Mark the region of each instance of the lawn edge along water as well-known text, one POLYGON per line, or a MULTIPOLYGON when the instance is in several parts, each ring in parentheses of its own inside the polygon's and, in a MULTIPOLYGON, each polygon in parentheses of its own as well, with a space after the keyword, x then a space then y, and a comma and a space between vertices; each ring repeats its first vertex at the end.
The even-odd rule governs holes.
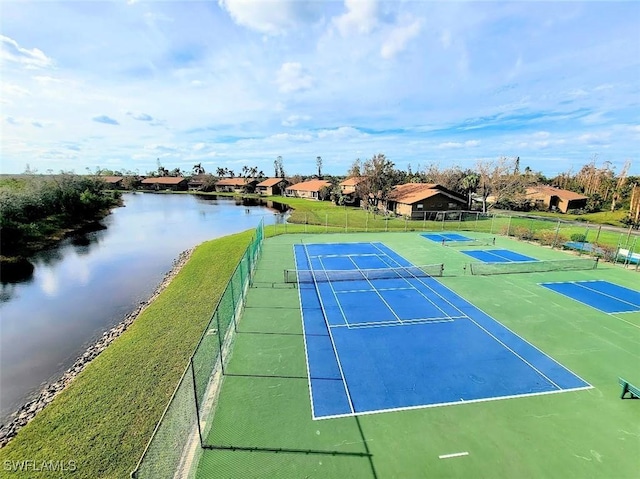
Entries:
POLYGON ((60 477, 60 472, 35 472, 44 463, 74 464, 74 477, 98 478, 127 478, 139 459, 207 323, 233 272, 250 242, 253 230, 208 241, 196 247, 190 259, 162 293, 144 310, 129 328, 102 353, 49 405, 21 430, 15 438, 0 451, 0 463, 4 470, 17 468, 26 461, 33 461, 30 469, 6 473, 9 478, 60 477))

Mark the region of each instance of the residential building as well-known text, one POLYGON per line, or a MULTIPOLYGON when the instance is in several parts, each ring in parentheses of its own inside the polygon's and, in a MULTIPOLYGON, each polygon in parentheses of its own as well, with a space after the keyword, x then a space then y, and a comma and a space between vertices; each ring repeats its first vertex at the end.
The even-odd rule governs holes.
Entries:
POLYGON ((254 179, 248 178, 238 177, 233 178, 224 178, 215 183, 215 190, 218 192, 245 193, 252 193, 257 185, 258 181, 254 179))
POLYGON ((580 209, 586 207, 588 197, 574 192, 544 185, 529 187, 526 191, 526 197, 537 205, 541 205, 553 211, 560 211, 564 213, 571 209, 580 209))
POLYGON ((303 182, 292 185, 286 187, 285 194, 287 196, 314 199, 322 199, 320 193, 322 189, 326 187, 330 188, 332 186, 330 182, 323 180, 318 180, 316 179, 303 182))
POLYGON ((466 209, 467 205, 467 201, 465 197, 437 184, 415 183, 406 183, 393 188, 389 194, 383 207, 386 211, 416 219, 423 218, 426 211, 435 211, 458 210, 466 209))
POLYGON ((261 182, 256 185, 256 193, 269 196, 276 195, 282 195, 289 183, 286 179, 282 178, 269 178, 261 182))
POLYGON ((187 190, 188 179, 181 177, 150 177, 142 180, 140 183, 141 188, 149 190, 164 190, 183 191, 187 190))

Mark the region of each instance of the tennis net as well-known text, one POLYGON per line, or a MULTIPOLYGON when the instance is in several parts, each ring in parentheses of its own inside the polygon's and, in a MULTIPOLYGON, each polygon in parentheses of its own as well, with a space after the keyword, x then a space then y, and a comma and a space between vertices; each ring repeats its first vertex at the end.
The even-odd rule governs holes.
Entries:
POLYGON ((284 279, 285 283, 315 283, 342 281, 375 280, 384 279, 411 278, 423 278, 443 275, 444 268, 444 264, 429 264, 431 265, 385 268, 370 269, 348 270, 284 270, 284 279))
POLYGON ((495 238, 491 239, 485 239, 479 240, 481 239, 463 240, 447 240, 443 242, 443 246, 454 247, 470 247, 487 246, 491 246, 495 245, 495 238))
POLYGON ((577 259, 553 260, 529 261, 519 262, 482 262, 468 264, 472 275, 486 275, 535 272, 566 271, 597 269, 598 262, 598 258, 575 258, 577 259))

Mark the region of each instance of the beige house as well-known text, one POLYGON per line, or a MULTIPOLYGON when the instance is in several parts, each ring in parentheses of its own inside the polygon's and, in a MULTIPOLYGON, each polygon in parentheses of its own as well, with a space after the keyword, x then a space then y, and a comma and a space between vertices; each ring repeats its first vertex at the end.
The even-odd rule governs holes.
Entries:
POLYGON ((548 209, 560 211, 564 213, 571 209, 585 208, 588 197, 574 192, 543 185, 527 188, 526 193, 526 197, 536 204, 546 206, 548 209))
POLYGON ((188 179, 181 177, 150 177, 144 179, 140 182, 141 188, 151 190, 166 190, 183 191, 187 189, 188 179))
POLYGON ((242 193, 253 192, 258 181, 250 178, 237 177, 235 178, 224 178, 215 183, 215 192, 242 193))
POLYGON ((322 180, 310 180, 307 181, 288 186, 286 188, 285 195, 291 197, 296 197, 314 199, 322 199, 319 192, 324 188, 332 186, 330 182, 322 180))
POLYGON ((351 177, 339 183, 340 188, 343 195, 347 195, 356 193, 356 189, 357 185, 363 182, 368 178, 365 177, 351 177))
POLYGON ((284 191, 286 187, 289 183, 286 179, 282 178, 269 178, 261 182, 256 185, 256 193, 269 196, 274 195, 281 195, 284 191))
POLYGON ((415 183, 408 183, 394 187, 387 197, 384 206, 385 210, 396 214, 413 218, 423 218, 425 211, 435 211, 458 210, 467 208, 467 201, 463 196, 449 190, 442 186, 437 184, 415 183))

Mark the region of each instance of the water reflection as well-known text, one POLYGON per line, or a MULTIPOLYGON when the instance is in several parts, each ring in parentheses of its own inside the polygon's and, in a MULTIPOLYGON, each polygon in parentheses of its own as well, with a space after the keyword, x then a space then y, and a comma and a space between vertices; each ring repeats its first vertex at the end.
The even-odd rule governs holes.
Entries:
POLYGON ((30 277, 19 283, 3 283, 0 298, 0 422, 44 382, 50 381, 69 367, 85 348, 105 331, 119 322, 142 301, 149 297, 179 253, 206 240, 254 228, 263 217, 267 225, 283 220, 277 207, 259 198, 237 206, 233 198, 189 195, 124 194, 125 207, 118 208, 102 221, 103 225, 68 238, 57 247, 30 257, 33 269, 30 277))

